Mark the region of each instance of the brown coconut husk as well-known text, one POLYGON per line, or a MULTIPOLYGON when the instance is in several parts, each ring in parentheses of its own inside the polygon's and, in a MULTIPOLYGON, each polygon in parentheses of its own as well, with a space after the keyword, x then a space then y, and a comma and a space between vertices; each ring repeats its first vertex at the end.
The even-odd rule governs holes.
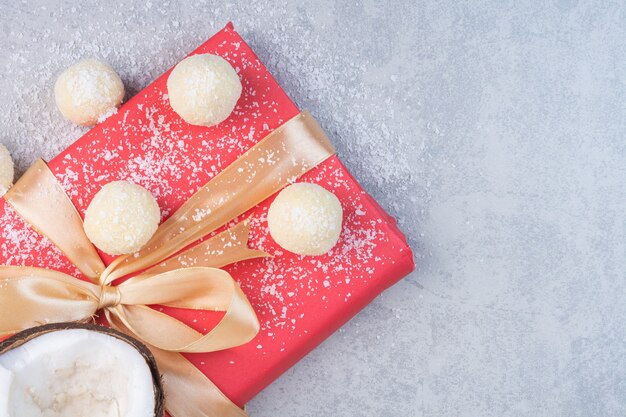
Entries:
POLYGON ((148 365, 151 372, 155 398, 155 404, 154 417, 163 417, 164 413, 164 404, 165 402, 161 378, 155 359, 149 349, 141 342, 119 331, 99 325, 73 322, 66 323, 58 323, 48 324, 31 328, 20 332, 1 342, 0 343, 0 355, 19 347, 31 340, 45 334, 61 330, 76 329, 82 329, 104 333, 123 341, 134 347, 142 356, 148 365))

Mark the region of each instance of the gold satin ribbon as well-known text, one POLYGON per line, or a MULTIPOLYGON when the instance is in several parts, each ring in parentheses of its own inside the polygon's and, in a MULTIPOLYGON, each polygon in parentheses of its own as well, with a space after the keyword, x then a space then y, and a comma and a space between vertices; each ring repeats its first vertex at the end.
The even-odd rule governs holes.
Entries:
POLYGON ((8 335, 43 323, 90 320, 99 310, 103 311, 110 325, 141 340, 151 348, 163 375, 166 394, 166 408, 172 417, 247 416, 245 412, 234 404, 205 376, 178 352, 210 352, 234 347, 251 341, 259 331, 259 322, 245 295, 230 275, 219 267, 239 261, 268 255, 264 252, 248 248, 249 222, 244 221, 189 248, 193 244, 247 211, 334 154, 334 149, 323 131, 311 115, 305 111, 285 123, 245 153, 199 190, 158 228, 151 240, 137 253, 119 257, 106 267, 84 232, 81 217, 43 160, 38 160, 3 198, 41 234, 51 240, 90 281, 83 281, 61 272, 35 267, 0 266, 0 335, 8 335), (203 334, 172 317, 147 307, 154 304, 179 308, 225 312, 223 318, 209 333, 203 334), (115 281, 132 274, 137 274, 116 286, 115 281))

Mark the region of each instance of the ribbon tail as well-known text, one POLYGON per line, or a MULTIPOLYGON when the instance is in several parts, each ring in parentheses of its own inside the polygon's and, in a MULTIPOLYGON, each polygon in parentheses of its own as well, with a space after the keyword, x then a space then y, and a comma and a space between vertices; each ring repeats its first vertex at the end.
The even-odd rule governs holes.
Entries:
POLYGON ((15 185, 5 194, 4 198, 26 222, 32 226, 37 232, 46 237, 56 245, 79 270, 94 282, 105 268, 95 248, 87 237, 83 227, 82 218, 61 186, 54 175, 43 160, 39 159, 29 168, 15 185))
POLYGON ((178 353, 164 351, 153 347, 149 347, 155 357, 162 376, 166 399, 165 408, 172 417, 248 417, 247 413, 232 402, 221 392, 217 386, 184 357, 178 353))
POLYGON ((250 228, 250 221, 247 219, 234 226, 218 234, 207 239, 203 242, 186 250, 175 256, 166 260, 155 266, 150 268, 137 276, 142 278, 182 268, 199 267, 207 267, 220 268, 227 265, 245 260, 263 257, 271 257, 271 255, 261 250, 252 249, 247 246, 249 238, 250 228))

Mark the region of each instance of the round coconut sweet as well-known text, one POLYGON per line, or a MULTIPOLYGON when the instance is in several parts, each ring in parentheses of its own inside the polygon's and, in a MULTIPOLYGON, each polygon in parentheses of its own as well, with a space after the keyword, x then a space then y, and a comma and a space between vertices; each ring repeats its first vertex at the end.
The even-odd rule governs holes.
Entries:
POLYGON ((187 122, 193 125, 208 126, 216 125, 227 119, 232 112, 242 92, 242 84, 234 68, 224 59, 218 56, 209 54, 199 54, 187 58, 177 64, 169 76, 167 82, 168 96, 173 110, 187 122))
POLYGON ((164 396, 159 372, 154 358, 146 346, 135 339, 113 329, 90 324, 68 323, 57 323, 32 328, 19 333, 0 343, 0 415, 10 417, 52 417, 88 415, 92 417, 162 417, 164 412, 164 396))
POLYGON ((0 196, 4 195, 12 185, 14 178, 14 164, 10 154, 8 150, 4 145, 0 144, 0 196))
POLYGON ((123 83, 120 77, 109 65, 94 59, 88 59, 77 63, 65 70, 58 78, 55 84, 55 98, 58 108, 66 119, 83 126, 92 126, 116 111, 123 99, 125 92, 123 83))
POLYGON ((137 251, 147 243, 157 229, 160 219, 160 209, 155 199, 149 191, 139 185, 125 181, 116 181, 107 184, 94 196, 85 213, 84 226, 85 232, 93 244, 104 252, 114 255, 129 254, 137 251))
POLYGON ((289 251, 301 255, 323 255, 335 246, 341 233, 343 212, 342 207, 337 197, 332 193, 319 185, 307 183, 297 183, 287 187, 281 191, 271 205, 268 212, 268 225, 271 236, 280 246, 289 251))

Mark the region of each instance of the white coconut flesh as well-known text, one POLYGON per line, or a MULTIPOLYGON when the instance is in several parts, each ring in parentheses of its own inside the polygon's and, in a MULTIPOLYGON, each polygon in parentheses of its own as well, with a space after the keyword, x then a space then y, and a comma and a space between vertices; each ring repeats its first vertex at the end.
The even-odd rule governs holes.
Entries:
POLYGON ((104 333, 82 329, 66 329, 43 334, 0 356, 0 417, 154 417, 155 397, 151 371, 145 359, 136 348, 124 341, 104 333))

